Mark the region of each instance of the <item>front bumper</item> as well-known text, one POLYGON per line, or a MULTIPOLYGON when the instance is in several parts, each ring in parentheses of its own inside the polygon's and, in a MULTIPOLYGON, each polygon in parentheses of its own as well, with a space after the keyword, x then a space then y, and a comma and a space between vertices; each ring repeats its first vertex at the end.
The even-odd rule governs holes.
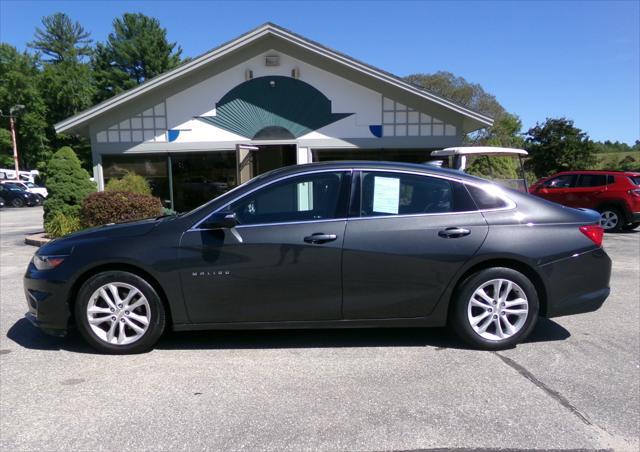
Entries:
POLYGON ((546 307, 542 313, 547 318, 591 312, 599 309, 610 294, 609 284, 612 264, 611 260, 603 248, 593 250, 574 255, 539 267, 541 275, 545 280, 545 285, 547 289, 547 300, 546 307))
POLYGON ((30 264, 23 281, 28 310, 25 316, 31 323, 39 328, 44 332, 56 336, 62 336, 66 335, 70 314, 67 298, 67 284, 50 280, 40 279, 41 274, 30 264))
POLYGON ((632 212, 630 215, 630 222, 633 223, 640 222, 640 212, 632 212))

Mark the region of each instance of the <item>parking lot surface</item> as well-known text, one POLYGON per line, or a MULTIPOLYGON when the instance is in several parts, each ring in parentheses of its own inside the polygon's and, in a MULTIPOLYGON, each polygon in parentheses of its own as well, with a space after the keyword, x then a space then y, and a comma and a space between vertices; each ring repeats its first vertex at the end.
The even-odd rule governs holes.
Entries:
POLYGON ((41 230, 41 208, 0 209, 0 449, 5 450, 407 450, 438 448, 585 449, 638 450, 640 413, 640 232, 606 235, 605 248, 613 260, 612 293, 599 312, 540 321, 531 339, 512 350, 497 352, 469 351, 444 329, 400 329, 168 333, 150 353, 132 356, 105 356, 96 354, 74 333, 63 339, 47 337, 22 318, 26 310, 21 277, 36 248, 23 244, 24 235, 41 230))

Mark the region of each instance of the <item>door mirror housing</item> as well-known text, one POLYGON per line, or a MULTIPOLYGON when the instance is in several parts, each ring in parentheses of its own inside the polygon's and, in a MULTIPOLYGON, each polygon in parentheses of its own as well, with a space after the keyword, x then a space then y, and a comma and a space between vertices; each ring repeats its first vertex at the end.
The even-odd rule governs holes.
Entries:
POLYGON ((205 221, 200 224, 200 229, 230 229, 234 227, 239 224, 236 214, 232 212, 217 212, 210 215, 205 221))

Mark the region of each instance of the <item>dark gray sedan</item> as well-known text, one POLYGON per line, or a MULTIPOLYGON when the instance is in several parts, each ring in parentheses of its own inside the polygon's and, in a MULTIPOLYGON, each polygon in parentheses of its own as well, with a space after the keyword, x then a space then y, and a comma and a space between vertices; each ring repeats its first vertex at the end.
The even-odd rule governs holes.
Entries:
POLYGON ((441 326, 449 324, 472 347, 494 350, 511 347, 529 335, 539 316, 553 317, 597 310, 608 296, 611 261, 601 246, 602 236, 598 213, 564 207, 523 193, 507 190, 475 177, 429 166, 374 162, 341 162, 286 167, 260 176, 187 214, 100 227, 72 234, 40 248, 29 265, 24 280, 30 320, 49 334, 64 335, 72 321, 92 347, 107 353, 136 353, 152 348, 167 326, 177 330, 286 328, 441 326))

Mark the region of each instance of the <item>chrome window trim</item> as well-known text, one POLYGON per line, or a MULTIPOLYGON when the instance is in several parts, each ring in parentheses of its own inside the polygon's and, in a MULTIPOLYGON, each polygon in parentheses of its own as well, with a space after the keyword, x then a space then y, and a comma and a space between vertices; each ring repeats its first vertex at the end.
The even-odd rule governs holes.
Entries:
POLYGON ((324 219, 301 221, 282 222, 274 223, 263 223, 251 224, 239 225, 234 228, 238 229, 242 229, 252 227, 277 226, 301 224, 325 223, 330 222, 343 222, 349 220, 346 218, 332 218, 330 219, 324 219))
MULTIPOLYGON (((270 185, 290 178, 312 174, 330 172, 346 172, 351 174, 355 171, 366 172, 395 173, 416 175, 425 177, 433 177, 459 183, 472 185, 484 191, 489 183, 483 183, 467 180, 450 175, 444 175, 417 171, 393 169, 386 169, 367 167, 352 167, 350 168, 339 168, 312 170, 288 175, 268 182, 255 188, 241 196, 235 198, 214 211, 188 229, 186 232, 212 230, 212 229, 197 228, 202 223, 211 215, 223 210, 233 203, 254 192, 270 185)), ((298 221, 271 223, 263 223, 247 225, 239 225, 235 228, 274 226, 293 224, 302 224, 335 221, 370 220, 377 219, 415 217, 441 215, 454 215, 511 210, 517 207, 516 203, 505 194, 500 186, 496 185, 490 185, 493 187, 497 187, 500 193, 495 195, 508 204, 504 207, 489 209, 479 209, 470 211, 454 212, 426 213, 394 215, 368 216, 363 216, 333 219, 298 221)))

